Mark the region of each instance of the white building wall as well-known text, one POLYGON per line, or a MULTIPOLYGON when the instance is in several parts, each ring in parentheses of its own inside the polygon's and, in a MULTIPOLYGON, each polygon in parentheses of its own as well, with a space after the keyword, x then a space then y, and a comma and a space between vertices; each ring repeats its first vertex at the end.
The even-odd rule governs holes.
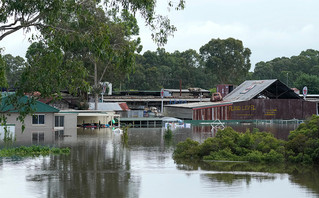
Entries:
POLYGON ((23 132, 22 129, 22 124, 21 122, 16 120, 19 115, 19 113, 11 113, 5 116, 7 116, 7 123, 10 124, 14 124, 15 126, 16 143, 22 142, 25 143, 52 143, 54 139, 54 113, 34 113, 37 115, 43 115, 45 116, 44 120, 44 124, 32 124, 32 116, 30 115, 26 116, 24 120, 24 124, 25 128, 23 132), (36 139, 34 138, 37 137, 36 139))

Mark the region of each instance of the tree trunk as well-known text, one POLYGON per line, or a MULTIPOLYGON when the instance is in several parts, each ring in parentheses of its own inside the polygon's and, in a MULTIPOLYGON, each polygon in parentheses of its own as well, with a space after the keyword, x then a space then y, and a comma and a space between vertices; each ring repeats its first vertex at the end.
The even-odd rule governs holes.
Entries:
MULTIPOLYGON (((97 76, 97 64, 98 63, 94 62, 94 86, 96 91, 97 89, 98 85, 97 76)), ((99 109, 98 108, 98 97, 99 93, 97 91, 94 92, 95 102, 95 110, 99 109)))

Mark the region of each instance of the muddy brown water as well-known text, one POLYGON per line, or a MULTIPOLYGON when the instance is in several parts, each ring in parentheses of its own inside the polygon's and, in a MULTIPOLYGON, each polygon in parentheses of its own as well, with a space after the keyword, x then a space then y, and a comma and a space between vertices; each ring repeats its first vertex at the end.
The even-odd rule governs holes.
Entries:
MULTIPOLYGON (((176 164, 172 158, 172 153, 176 144, 189 137, 198 141, 203 141, 214 134, 208 126, 194 126, 190 128, 180 128, 173 131, 173 139, 168 143, 163 139, 164 128, 141 128, 129 129, 129 136, 127 144, 123 143, 120 134, 115 134, 111 129, 89 130, 80 129, 69 133, 65 131, 63 136, 54 136, 48 141, 43 140, 42 144, 53 145, 62 147, 67 146, 71 148, 70 155, 20 158, 16 157, 10 158, 0 158, 0 187, 1 197, 109 197, 113 198, 136 197, 146 198, 191 197, 240 197, 244 198, 251 197, 319 197, 319 168, 311 167, 288 166, 274 167, 249 164, 217 163, 206 162, 189 164, 176 164)), ((285 136, 282 131, 284 127, 280 126, 279 131, 274 132, 275 136, 285 136)), ((29 138, 23 144, 32 144, 32 133, 29 138)))

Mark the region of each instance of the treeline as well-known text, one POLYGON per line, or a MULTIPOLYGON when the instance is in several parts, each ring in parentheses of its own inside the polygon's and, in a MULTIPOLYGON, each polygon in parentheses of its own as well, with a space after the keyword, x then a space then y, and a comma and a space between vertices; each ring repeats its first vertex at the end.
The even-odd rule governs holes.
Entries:
MULTIPOLYGON (((304 86, 308 86, 308 93, 313 94, 319 93, 319 51, 311 49, 301 52, 298 56, 276 58, 268 62, 261 61, 256 64, 253 72, 249 72, 250 66, 249 55, 244 56, 243 53, 237 58, 231 55, 236 52, 240 54, 240 50, 235 50, 227 51, 227 46, 223 47, 215 43, 209 46, 216 46, 221 48, 218 52, 207 54, 204 50, 204 46, 200 49, 200 53, 192 49, 182 52, 176 51, 172 53, 166 52, 165 49, 159 49, 155 52, 147 51, 142 55, 138 55, 136 59, 136 64, 135 71, 127 77, 116 83, 117 88, 121 82, 122 89, 133 90, 157 90, 161 88, 179 88, 180 79, 182 83, 182 88, 197 87, 208 89, 215 88, 217 84, 234 84, 238 85, 245 80, 279 79, 290 87, 302 90, 304 86)), ((222 44, 228 41, 223 40, 222 44)))
POLYGON ((182 52, 176 51, 173 53, 166 52, 165 49, 161 48, 154 52, 147 51, 142 55, 137 55, 136 60, 136 66, 134 72, 125 78, 125 80, 121 81, 122 85, 122 89, 133 90, 158 90, 162 88, 173 88, 178 89, 181 82, 182 88, 197 87, 205 88, 206 89, 211 88, 211 84, 214 83, 214 76, 209 74, 209 73, 205 67, 203 67, 202 61, 198 53, 194 50, 189 50, 182 52))
POLYGON ((142 55, 137 55, 136 60, 136 66, 134 72, 125 78, 117 82, 114 82, 117 88, 121 84, 122 89, 131 90, 158 90, 161 88, 173 88, 178 89, 181 83, 182 88, 198 87, 206 89, 214 88, 218 84, 226 83, 233 84, 238 84, 242 82, 248 77, 248 73, 251 66, 249 58, 251 53, 249 49, 244 47, 242 41, 231 38, 226 39, 212 39, 206 44, 199 49, 200 54, 195 49, 190 49, 183 52, 177 51, 171 53, 167 52, 162 48, 157 49, 155 52, 147 51, 142 55))
MULTIPOLYGON (((312 94, 319 93, 319 51, 311 49, 302 52, 297 56, 277 58, 266 62, 261 61, 256 64, 253 72, 248 72, 251 66, 249 58, 251 53, 249 49, 244 47, 241 41, 231 38, 223 40, 219 39, 213 39, 199 49, 199 54, 195 49, 190 49, 182 52, 176 51, 172 53, 166 52, 164 48, 159 48, 155 51, 147 51, 141 55, 136 53, 134 67, 129 71, 123 72, 115 67, 109 67, 105 72, 105 76, 102 81, 108 81, 112 83, 115 90, 158 90, 162 88, 170 88, 178 89, 181 83, 182 88, 198 87, 206 89, 215 88, 217 84, 233 84, 238 85, 245 80, 279 79, 290 87, 295 87, 302 91, 303 86, 308 86, 308 93, 312 94)), ((9 87, 14 87, 26 66, 30 65, 29 60, 25 61, 22 57, 17 57, 7 54, 2 57, 6 63, 6 76, 9 87)), ((98 73, 102 73, 104 69, 102 66, 98 73)))
POLYGON ((301 52, 298 56, 293 56, 289 58, 285 57, 280 58, 276 58, 270 61, 264 62, 258 62, 256 65, 253 73, 250 73, 250 79, 279 79, 290 87, 294 87, 300 90, 306 85, 308 89, 308 93, 313 94, 319 93, 319 51, 311 49, 301 52))

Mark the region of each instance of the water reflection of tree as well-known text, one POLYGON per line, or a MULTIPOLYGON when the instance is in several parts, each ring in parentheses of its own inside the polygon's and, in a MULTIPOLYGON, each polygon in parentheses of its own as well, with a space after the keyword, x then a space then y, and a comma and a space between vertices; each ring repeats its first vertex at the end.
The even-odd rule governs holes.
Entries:
POLYGON ((261 182, 265 180, 272 180, 276 179, 276 175, 268 175, 270 173, 287 174, 291 182, 304 187, 312 191, 318 195, 319 193, 319 166, 313 166, 295 165, 281 163, 281 164, 241 163, 236 162, 232 163, 228 162, 202 162, 183 162, 177 165, 178 170, 185 170, 189 171, 192 170, 213 171, 216 173, 212 174, 204 174, 205 178, 209 179, 213 183, 222 183, 232 185, 237 184, 245 182, 248 186, 253 178, 261 182), (267 174, 266 176, 263 173, 267 174))
POLYGON ((275 180, 276 178, 275 176, 267 175, 258 175, 248 174, 230 173, 223 173, 219 174, 205 174, 204 176, 209 179, 212 183, 221 183, 226 184, 231 186, 235 185, 239 185, 245 182, 247 186, 248 185, 251 183, 252 179, 254 179, 260 181, 260 182, 266 180, 275 180))
POLYGON ((293 168, 291 168, 290 173, 290 181, 299 185, 307 188, 310 189, 318 195, 319 193, 319 167, 300 167, 296 166, 293 168))
POLYGON ((130 156, 128 151, 121 143, 120 137, 114 137, 114 133, 88 131, 88 133, 82 134, 83 138, 79 137, 78 144, 71 147, 71 154, 68 156, 51 156, 50 160, 43 161, 41 169, 45 172, 40 175, 30 175, 29 178, 39 179, 39 176, 45 178, 48 182, 48 197, 132 197, 138 197, 138 191, 140 183, 140 179, 136 177, 132 177, 130 171, 130 156))

